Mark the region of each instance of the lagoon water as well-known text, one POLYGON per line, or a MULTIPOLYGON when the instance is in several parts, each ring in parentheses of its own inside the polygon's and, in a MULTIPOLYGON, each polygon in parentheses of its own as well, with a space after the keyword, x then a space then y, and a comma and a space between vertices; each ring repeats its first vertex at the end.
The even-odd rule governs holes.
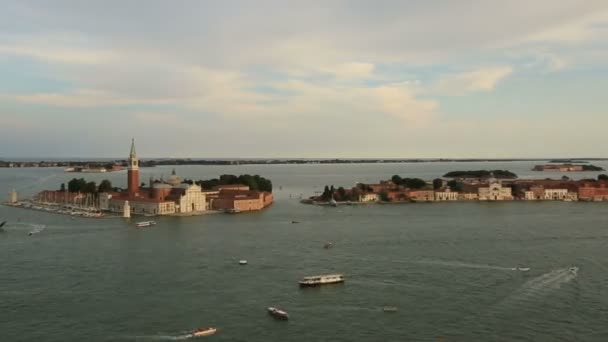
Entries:
MULTIPOLYGON (((8 220, 0 237, 3 264, 0 279, 0 341, 143 341, 188 340, 187 332, 200 326, 219 327, 218 335, 190 340, 241 341, 607 341, 608 333, 608 203, 453 203, 355 206, 327 208, 299 204, 299 198, 321 190, 325 184, 351 186, 355 181, 372 182, 397 174, 432 179, 450 170, 499 168, 512 170, 523 177, 559 177, 563 174, 530 172, 533 162, 504 163, 445 163, 334 165, 177 166, 177 174, 187 178, 211 178, 223 173, 256 173, 274 180, 276 203, 261 213, 156 219, 159 224, 148 229, 134 229, 133 224, 122 219, 82 219, 0 206, 0 221, 8 220), (296 283, 300 277, 327 272, 346 273, 346 284, 301 290, 296 283), (290 322, 275 321, 264 312, 267 306, 283 306, 290 314, 290 322), (383 313, 382 306, 397 306, 397 313, 383 313), (531 267, 529 272, 512 271, 516 266, 531 267), (335 243, 331 250, 322 248, 327 240, 335 243), (239 259, 248 259, 249 265, 239 266, 239 259), (576 275, 567 270, 574 266, 580 268, 576 275)), ((46 188, 54 188, 74 176, 59 169, 0 169, 0 189, 15 189, 25 196, 46 188)), ((125 185, 126 172, 107 174, 81 175, 97 181, 109 177, 115 185, 125 185)), ((142 169, 142 180, 171 174, 171 167, 142 169)), ((568 175, 594 177, 596 173, 568 175)))

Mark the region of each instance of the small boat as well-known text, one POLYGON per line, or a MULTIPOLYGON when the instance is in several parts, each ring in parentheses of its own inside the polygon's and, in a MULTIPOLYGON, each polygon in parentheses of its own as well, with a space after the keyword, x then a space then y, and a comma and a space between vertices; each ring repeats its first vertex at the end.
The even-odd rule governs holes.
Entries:
POLYGON ((201 328, 194 330, 191 334, 191 335, 196 337, 213 335, 214 334, 218 331, 216 330, 218 329, 210 327, 208 328, 201 328))
POLYGON ((383 312, 397 312, 398 310, 398 308, 394 306, 386 306, 384 307, 383 308, 383 312))
POLYGON ((288 320, 289 318, 289 316, 287 312, 283 310, 273 307, 268 307, 267 310, 269 314, 278 319, 283 320, 288 320))
POLYGON ((327 249, 331 248, 333 247, 333 243, 332 242, 328 242, 324 244, 324 248, 327 249))
POLYGON ((574 274, 576 275, 579 269, 578 267, 571 267, 570 269, 569 267, 569 272, 574 274))
POLYGON ((301 287, 311 287, 329 284, 334 284, 343 283, 345 280, 343 274, 330 274, 326 275, 321 275, 305 277, 298 282, 301 287))
POLYGON ((0 228, 2 228, 7 222, 8 221, 4 221, 0 223, 0 228))
POLYGON ((337 203, 335 200, 335 199, 332 198, 329 202, 329 205, 333 207, 337 207, 338 204, 337 203))
POLYGON ((291 223, 293 224, 297 224, 301 222, 293 220, 292 220, 291 223))
POLYGON ((156 224, 156 222, 154 221, 141 221, 143 222, 138 222, 136 223, 136 227, 146 227, 151 226, 156 224))
POLYGON ((530 271, 530 268, 524 267, 518 267, 517 270, 522 272, 526 272, 530 271))
POLYGON ((233 209, 228 209, 224 212, 226 213, 231 214, 236 214, 241 212, 241 210, 236 208, 231 208, 233 209))
POLYGON ((247 265, 248 263, 248 261, 243 259, 244 260, 240 260, 239 263, 241 265, 247 265))

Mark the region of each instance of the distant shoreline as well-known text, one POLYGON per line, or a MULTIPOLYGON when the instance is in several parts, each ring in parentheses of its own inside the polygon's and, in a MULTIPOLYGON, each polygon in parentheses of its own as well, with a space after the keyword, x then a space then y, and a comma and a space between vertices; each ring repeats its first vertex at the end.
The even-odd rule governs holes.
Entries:
MULTIPOLYGON (((442 158, 427 159, 421 158, 403 159, 383 158, 372 159, 338 158, 297 159, 281 158, 255 159, 216 159, 210 158, 206 159, 184 158, 159 158, 143 160, 139 163, 141 167, 167 166, 192 165, 281 165, 304 164, 378 164, 401 163, 431 163, 454 162, 531 162, 545 161, 550 162, 556 158, 442 158)), ((64 167, 105 165, 112 161, 118 165, 126 165, 126 160, 122 159, 107 159, 103 158, 86 160, 87 159, 43 160, 25 159, 21 160, 10 161, 0 160, 0 168, 21 167, 64 167)), ((608 160, 608 158, 572 158, 577 160, 592 161, 603 161, 608 160)))

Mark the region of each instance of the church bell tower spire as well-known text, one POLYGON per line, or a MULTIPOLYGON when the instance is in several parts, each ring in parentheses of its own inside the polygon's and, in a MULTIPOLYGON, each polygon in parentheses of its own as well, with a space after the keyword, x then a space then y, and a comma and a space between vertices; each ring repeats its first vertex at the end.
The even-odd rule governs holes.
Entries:
POLYGON ((129 195, 134 196, 138 195, 139 187, 139 160, 136 153, 135 147, 135 143, 134 138, 132 140, 130 153, 128 163, 129 161, 128 174, 128 189, 129 195))

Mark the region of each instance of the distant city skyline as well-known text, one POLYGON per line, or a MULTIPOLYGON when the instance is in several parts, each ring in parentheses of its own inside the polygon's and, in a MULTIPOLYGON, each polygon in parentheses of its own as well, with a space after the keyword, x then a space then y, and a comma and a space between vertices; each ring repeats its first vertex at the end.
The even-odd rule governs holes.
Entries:
POLYGON ((608 99, 604 93, 608 86, 608 2, 604 1, 435 1, 310 1, 296 4, 282 1, 231 2, 207 1, 86 2, 62 0, 50 2, 4 1, 0 22, 0 158, 126 158, 125 146, 135 137, 141 158, 532 158, 603 157, 604 130, 608 125, 608 99))

